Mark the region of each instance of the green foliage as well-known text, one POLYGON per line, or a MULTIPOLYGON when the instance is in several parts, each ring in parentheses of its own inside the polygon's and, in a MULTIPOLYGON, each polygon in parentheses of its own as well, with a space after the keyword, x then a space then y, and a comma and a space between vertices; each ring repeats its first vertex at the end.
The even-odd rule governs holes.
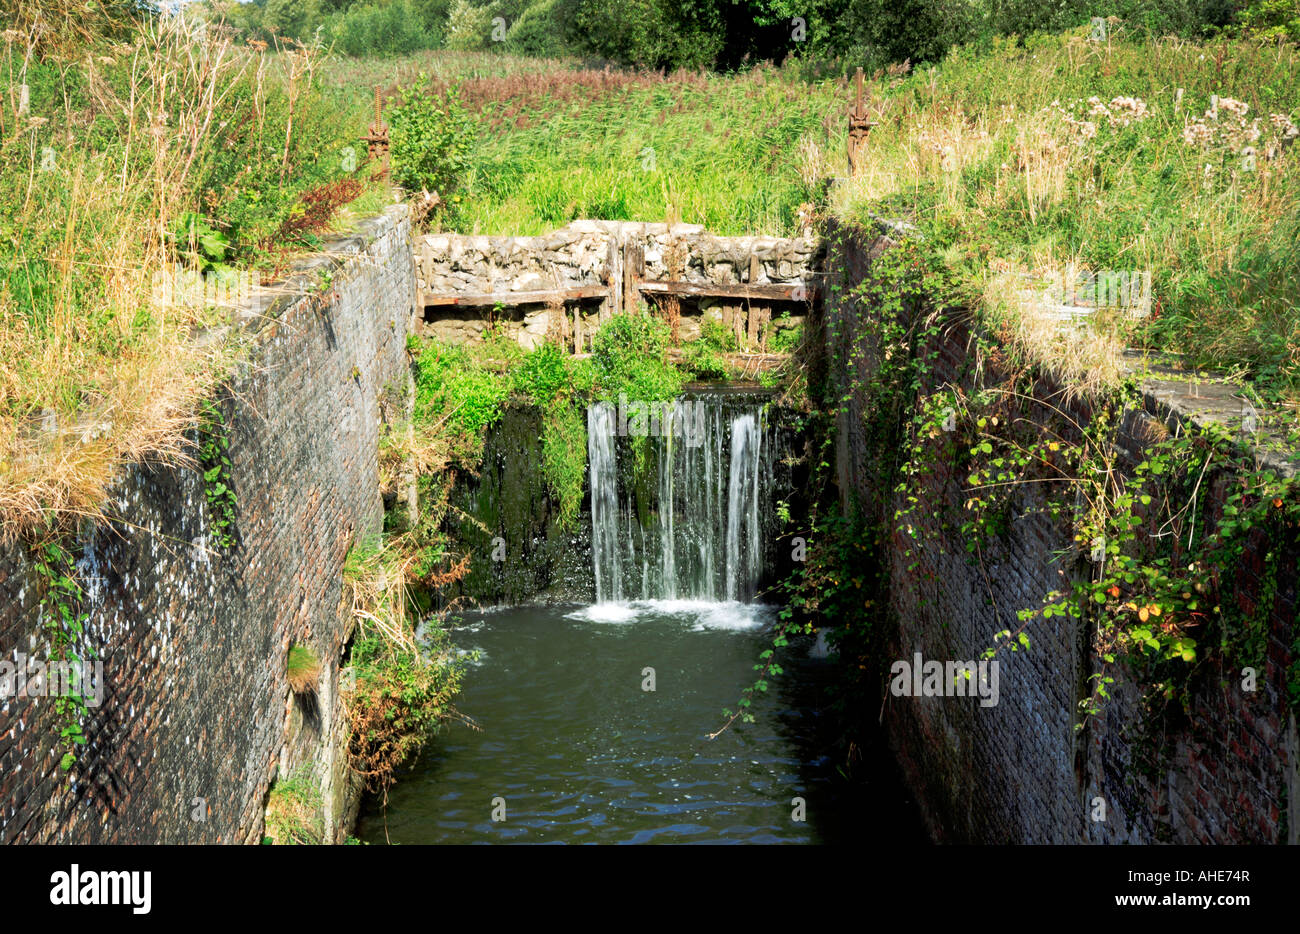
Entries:
POLYGON ((420 49, 433 48, 439 45, 440 35, 427 26, 412 3, 407 0, 392 0, 385 3, 354 4, 334 18, 330 25, 335 51, 348 56, 389 56, 407 53, 420 49))
POLYGON ((572 527, 580 511, 587 461, 587 431, 585 410, 565 400, 547 406, 543 418, 543 462, 545 475, 548 485, 558 502, 558 522, 563 529, 572 527))
POLYGON ((76 580, 75 561, 65 538, 50 529, 45 538, 30 548, 34 571, 37 575, 43 633, 49 641, 52 660, 68 665, 68 692, 54 697, 55 725, 60 734, 56 747, 64 750, 59 766, 65 771, 70 770, 77 760, 79 746, 85 745, 86 740, 81 723, 89 715, 80 679, 84 660, 95 658, 94 650, 77 647, 89 616, 81 608, 81 589, 76 580))
POLYGON ((382 790, 393 782, 393 769, 416 753, 455 713, 450 701, 458 694, 465 667, 464 660, 457 658, 444 629, 431 624, 421 645, 405 645, 373 630, 353 642, 350 659, 356 682, 348 697, 352 727, 351 750, 372 791, 382 790))
POLYGON ((237 500, 231 477, 232 466, 229 454, 229 435, 219 406, 215 400, 208 400, 205 404, 199 431, 199 460, 204 482, 204 494, 208 505, 213 537, 221 548, 230 549, 236 542, 237 500))
POLYGON ((452 448, 456 459, 473 464, 480 457, 487 430, 499 417, 511 390, 511 382, 506 374, 476 361, 469 349, 432 339, 422 341, 412 338, 412 347, 415 353, 415 419, 417 426, 428 428, 444 428, 453 439, 452 448))
POLYGON ((506 49, 513 54, 540 57, 558 58, 569 54, 572 48, 569 39, 570 25, 565 20, 565 0, 540 0, 540 2, 530 3, 517 18, 512 21, 505 42, 506 49))
POLYGON ((320 790, 312 775, 310 765, 304 764, 291 775, 277 780, 270 790, 267 800, 265 834, 261 842, 265 845, 319 845, 325 842, 325 828, 323 814, 323 801, 320 790))
POLYGON ((701 320, 701 331, 699 339, 686 345, 683 350, 683 366, 694 378, 704 380, 726 379, 732 373, 723 354, 736 351, 738 347, 734 331, 724 327, 719 320, 706 315, 701 320))
POLYGON ((453 0, 449 10, 446 31, 446 44, 449 49, 463 51, 486 49, 491 41, 493 11, 489 5, 478 5, 468 0, 453 0))
POLYGON ((600 56, 625 64, 636 64, 665 69, 709 67, 713 65, 722 49, 724 41, 721 4, 704 0, 629 0, 614 5, 596 0, 574 0, 574 23, 586 49, 600 56))
POLYGON ((1213 46, 1160 40, 1087 42, 1084 28, 1072 34, 954 49, 937 69, 890 81, 879 106, 883 117, 870 138, 874 172, 899 184, 878 187, 871 198, 845 197, 836 213, 870 224, 867 214, 908 217, 963 278, 976 285, 1000 268, 1057 274, 1070 262, 1080 269, 1149 273, 1152 316, 1121 321, 1129 344, 1186 355, 1185 365, 1242 370, 1265 398, 1300 393, 1300 358, 1295 355, 1300 287, 1286 271, 1295 268, 1300 171, 1297 147, 1282 140, 1300 111, 1300 55, 1294 47, 1225 40, 1213 46), (1223 107, 1210 117, 1212 98, 1231 98, 1248 108, 1242 117, 1223 107), (1124 101, 1141 99, 1143 116, 1129 120, 1124 101), (962 128, 941 129, 955 112, 962 128), (1077 58, 1079 42, 1094 52, 1077 58))
POLYGON ((438 194, 444 205, 453 205, 461 199, 460 189, 475 139, 475 125, 467 116, 454 86, 442 94, 435 93, 428 75, 422 74, 416 83, 400 90, 400 103, 388 110, 387 119, 391 127, 391 150, 395 179, 410 190, 424 189, 438 194))
POLYGON ((468 80, 461 86, 481 131, 457 224, 463 228, 510 235, 541 234, 581 217, 662 222, 667 208, 676 210, 684 222, 701 224, 716 234, 795 234, 799 211, 809 197, 801 165, 801 140, 817 144, 814 157, 806 161, 809 177, 830 174, 830 159, 842 152, 842 121, 827 116, 842 105, 842 90, 831 81, 804 82, 794 69, 763 69, 731 77, 682 73, 664 77, 574 70, 556 65, 537 78, 468 80))
POLYGON ((521 365, 514 369, 514 389, 538 405, 547 406, 563 393, 572 392, 572 376, 570 372, 570 358, 554 343, 546 342, 533 349, 524 359, 521 365))
POLYGON ((1249 0, 1238 15, 1238 20, 1246 33, 1259 38, 1272 40, 1281 39, 1300 43, 1300 0, 1249 0))
POLYGON ((666 323, 644 312, 634 311, 614 316, 602 326, 593 338, 591 359, 596 373, 596 392, 600 399, 617 403, 620 394, 626 394, 627 399, 642 402, 666 401, 675 398, 680 392, 685 376, 666 359, 670 334, 666 323))

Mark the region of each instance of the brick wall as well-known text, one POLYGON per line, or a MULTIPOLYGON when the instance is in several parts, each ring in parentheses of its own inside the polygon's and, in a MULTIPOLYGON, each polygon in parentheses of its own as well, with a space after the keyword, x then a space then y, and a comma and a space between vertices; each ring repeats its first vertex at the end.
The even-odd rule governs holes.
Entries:
MULTIPOLYGON (((1151 759, 1136 730, 1142 718, 1141 696, 1130 672, 1120 675, 1103 714, 1079 732, 1077 703, 1090 692, 1087 676, 1099 670, 1086 625, 1067 616, 1033 620, 1026 629, 1033 645, 1028 651, 1000 652, 999 703, 983 708, 974 697, 892 697, 883 684, 885 723, 895 752, 935 839, 947 842, 1070 843, 1093 842, 1296 842, 1300 813, 1300 782, 1295 720, 1286 707, 1285 683, 1297 621, 1297 556, 1294 547, 1278 555, 1277 594, 1261 593, 1267 542, 1257 536, 1241 562, 1249 600, 1266 600, 1268 658, 1255 693, 1240 691, 1240 672, 1217 668, 1197 678, 1190 719, 1173 724, 1160 747, 1166 756, 1149 774, 1138 767, 1151 759), (1097 797, 1106 801, 1106 820, 1092 820, 1097 797)), ((970 556, 960 526, 968 470, 940 458, 919 485, 920 507, 910 516, 924 545, 909 556, 907 536, 894 532, 886 558, 888 589, 886 659, 977 660, 999 630, 1018 630, 1017 609, 1040 606, 1042 597, 1083 571, 1070 527, 1036 508, 1045 503, 1045 487, 1028 485, 1018 492, 1007 534, 970 556)), ((876 450, 864 428, 869 416, 866 393, 849 390, 854 376, 869 375, 880 355, 870 324, 873 310, 850 293, 869 274, 873 258, 892 246, 888 231, 832 230, 826 320, 829 378, 846 404, 837 421, 837 477, 845 509, 864 506, 887 518, 904 505, 900 494, 870 489, 877 466, 890 452, 876 450)), ((939 352, 923 394, 951 384, 971 389, 978 379, 989 385, 1001 376, 996 358, 975 370, 968 326, 955 316, 928 348, 939 352)), ((1126 422, 1121 438, 1130 467, 1140 458, 1153 425, 1200 418, 1193 403, 1148 388, 1146 409, 1126 422)), ((1047 427, 1061 387, 1040 381, 1028 418, 1047 427)), ((1202 508, 1218 511, 1230 476, 1211 477, 1202 508)), ((1069 414, 1085 425, 1090 412, 1076 405, 1069 414)))
MULTIPOLYGON (((376 464, 381 395, 387 385, 409 378, 404 349, 415 297, 409 223, 403 209, 394 208, 328 244, 325 254, 304 262, 284 287, 237 316, 254 345, 223 395, 237 499, 236 546, 224 551, 214 541, 202 477, 196 470, 134 466, 126 469, 113 494, 118 522, 84 531, 76 544, 89 621, 84 642, 103 660, 105 694, 84 725, 89 743, 72 772, 61 772, 49 700, 9 698, 0 709, 0 841, 90 843, 234 843, 260 840, 266 794, 276 773, 307 763, 323 791, 327 820, 339 830, 348 823, 358 797, 343 762, 337 688, 338 662, 349 634, 340 606, 342 563, 353 540, 379 531, 383 519, 376 464), (287 651, 294 641, 312 645, 325 665, 316 705, 305 705, 290 693, 285 677, 287 651), (322 297, 315 275, 331 266, 333 281, 322 297)), ((0 658, 13 659, 18 651, 47 658, 31 568, 21 548, 0 550, 0 658)))

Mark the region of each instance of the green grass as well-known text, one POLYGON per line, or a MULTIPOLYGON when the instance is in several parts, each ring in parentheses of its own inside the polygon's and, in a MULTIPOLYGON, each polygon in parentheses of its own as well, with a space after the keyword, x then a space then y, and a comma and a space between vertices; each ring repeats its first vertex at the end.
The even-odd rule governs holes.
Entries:
POLYGON ((1300 56, 1295 47, 1236 41, 1201 44, 1172 39, 1089 43, 1082 32, 1032 39, 1023 45, 996 41, 988 51, 955 50, 938 68, 879 83, 879 124, 871 135, 865 171, 837 194, 834 208, 842 217, 865 223, 870 213, 909 217, 988 311, 1005 299, 1014 283, 1008 272, 1057 272, 1072 263, 1091 270, 1151 271, 1153 316, 1144 323, 1124 322, 1117 336, 1128 343, 1185 356, 1185 365, 1221 368, 1252 381, 1264 396, 1295 398, 1300 387, 1300 281, 1295 276, 1300 205, 1300 146, 1280 147, 1277 123, 1300 122, 1300 56), (1212 95, 1242 102, 1249 108, 1241 120, 1221 106, 1216 119, 1204 120, 1212 95), (1125 123, 1114 98, 1141 98, 1146 116, 1125 123), (1184 141, 1184 132, 1200 121, 1214 134, 1208 146, 1184 141), (1242 136, 1259 118, 1259 139, 1242 136), (1095 97, 1111 115, 1096 110, 1095 97))
POLYGON ((365 119, 351 97, 313 81, 311 57, 261 56, 216 35, 197 40, 172 19, 138 22, 123 14, 104 23, 64 4, 56 32, 7 32, 0 56, 0 199, 7 207, 0 215, 0 539, 101 514, 106 492, 123 460, 183 460, 203 400, 226 372, 238 347, 194 340, 194 335, 228 323, 229 310, 181 299, 162 285, 178 273, 226 275, 255 264, 273 275, 296 253, 311 249, 340 203, 374 190, 363 158, 348 159, 365 119))
POLYGON ((536 235, 583 217, 647 221, 679 220, 703 225, 718 234, 793 233, 799 204, 810 202, 828 152, 843 151, 845 90, 836 80, 804 81, 795 70, 762 66, 734 76, 681 71, 668 75, 613 69, 589 70, 568 61, 524 59, 503 54, 427 51, 382 64, 333 58, 323 67, 323 83, 329 88, 349 88, 359 100, 371 83, 388 90, 413 85, 422 71, 434 77, 436 88, 456 84, 479 129, 462 205, 445 223, 457 230, 489 234, 536 235))

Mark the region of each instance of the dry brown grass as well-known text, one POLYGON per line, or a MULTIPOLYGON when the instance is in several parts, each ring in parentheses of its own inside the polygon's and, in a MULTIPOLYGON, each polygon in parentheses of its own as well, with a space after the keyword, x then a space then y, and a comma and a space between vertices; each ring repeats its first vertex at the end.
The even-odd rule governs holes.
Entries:
MULTIPOLYGON (((44 123, 10 108, 4 115, 13 132, 3 140, 5 164, 27 172, 9 176, 9 189, 17 192, 15 225, 35 251, 26 262, 43 260, 51 274, 45 307, 32 307, 12 279, 0 279, 0 539, 11 540, 34 529, 102 516, 109 491, 124 461, 188 462, 198 406, 224 372, 234 350, 220 327, 229 321, 229 310, 182 303, 158 288, 157 272, 168 269, 172 254, 166 234, 186 202, 192 170, 219 115, 230 81, 248 62, 223 39, 198 42, 177 24, 164 20, 143 30, 135 44, 112 54, 131 56, 133 83, 125 100, 91 80, 92 111, 64 113, 68 144, 58 150, 58 172, 43 172, 34 129, 44 123), (116 121, 121 133, 120 146, 82 145, 81 131, 98 116, 116 121)), ((6 43, 0 73, 19 85, 38 45, 35 35, 6 43)))
MULTIPOLYGON (((1123 354, 1128 342, 1123 315, 1099 311, 1075 321, 1062 321, 1040 295, 1028 294, 1025 272, 1001 270, 985 277, 983 307, 986 320, 1000 340, 1022 359, 1043 367, 1062 386, 1066 400, 1096 397, 1119 386, 1123 377, 1123 354)), ((1060 280, 1063 272, 1044 263, 1029 276, 1033 282, 1060 280)))

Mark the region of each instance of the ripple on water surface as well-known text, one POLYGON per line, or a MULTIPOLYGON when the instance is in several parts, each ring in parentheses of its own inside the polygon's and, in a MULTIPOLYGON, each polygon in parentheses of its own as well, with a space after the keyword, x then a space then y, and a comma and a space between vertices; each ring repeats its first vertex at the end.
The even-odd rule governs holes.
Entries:
POLYGON ((457 707, 483 727, 477 732, 456 724, 437 737, 390 791, 386 810, 369 801, 357 832, 364 841, 379 843, 573 842, 610 843, 808 843, 843 837, 849 826, 842 786, 836 777, 823 713, 828 664, 795 651, 782 663, 787 673, 753 701, 754 722, 707 739, 755 678, 753 666, 770 641, 776 608, 749 604, 659 600, 580 607, 522 607, 464 616, 451 631, 460 649, 479 649, 479 665, 468 671, 457 707), (791 820, 793 797, 805 798, 808 820, 791 820), (494 799, 504 799, 506 820, 492 821, 494 799), (642 689, 653 667, 654 691, 642 689))

